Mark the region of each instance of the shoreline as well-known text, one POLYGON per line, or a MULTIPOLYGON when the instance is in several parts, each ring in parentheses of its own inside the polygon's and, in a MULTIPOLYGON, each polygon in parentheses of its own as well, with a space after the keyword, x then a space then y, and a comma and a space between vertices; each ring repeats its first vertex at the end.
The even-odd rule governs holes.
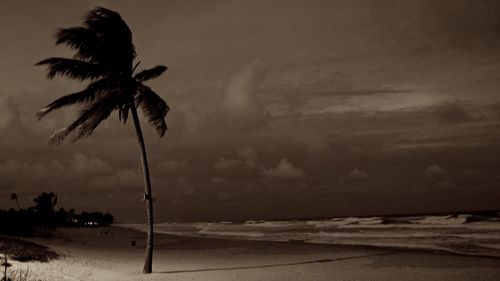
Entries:
MULTIPOLYGON (((201 234, 196 235, 182 234, 158 231, 154 231, 155 235, 168 235, 166 236, 206 239, 224 240, 235 241, 248 241, 261 242, 280 243, 298 245, 296 244, 319 245, 322 247, 331 247, 361 250, 365 249, 370 250, 402 251, 427 253, 447 255, 455 255, 460 256, 493 259, 500 259, 500 256, 477 253, 467 253, 455 251, 448 249, 438 249, 430 247, 410 247, 382 245, 356 244, 338 243, 339 244, 331 243, 312 242, 303 240, 298 240, 296 241, 292 239, 287 241, 270 240, 260 239, 244 236, 219 235, 201 234)), ((146 233, 147 231, 124 225, 115 225, 112 227, 118 227, 146 233)))
POLYGON ((49 239, 35 238, 30 240, 55 250, 62 257, 47 263, 15 263, 16 268, 28 267, 39 280, 118 280, 122 281, 161 280, 203 280, 207 281, 234 280, 290 280, 294 281, 349 280, 425 280, 456 281, 471 280, 494 281, 500 274, 500 259, 482 257, 462 256, 445 253, 435 253, 402 249, 388 249, 366 246, 334 245, 227 239, 204 237, 190 237, 155 233, 155 244, 153 273, 148 275, 141 274, 144 259, 145 233, 140 231, 116 226, 105 228, 58 229, 54 237, 49 239), (131 241, 136 241, 136 247, 131 246, 131 241))

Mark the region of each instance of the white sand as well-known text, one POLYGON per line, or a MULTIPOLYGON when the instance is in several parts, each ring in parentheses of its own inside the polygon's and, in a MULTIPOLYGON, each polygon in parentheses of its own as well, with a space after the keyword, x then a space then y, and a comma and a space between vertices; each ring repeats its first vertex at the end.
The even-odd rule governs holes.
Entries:
POLYGON ((208 281, 233 280, 305 280, 317 281, 326 280, 388 281, 392 280, 459 281, 464 280, 495 281, 500 280, 500 259, 478 258, 443 254, 367 248, 339 247, 335 246, 224 240, 180 237, 156 234, 153 274, 145 275, 141 273, 143 264, 145 234, 134 230, 113 227, 92 229, 60 229, 57 233, 58 238, 48 240, 38 239, 33 241, 50 247, 64 256, 48 263, 23 263, 15 262, 13 268, 29 268, 32 277, 43 280, 115 280, 119 281, 162 280, 204 280, 208 281), (137 247, 131 247, 131 240, 137 240, 137 247))

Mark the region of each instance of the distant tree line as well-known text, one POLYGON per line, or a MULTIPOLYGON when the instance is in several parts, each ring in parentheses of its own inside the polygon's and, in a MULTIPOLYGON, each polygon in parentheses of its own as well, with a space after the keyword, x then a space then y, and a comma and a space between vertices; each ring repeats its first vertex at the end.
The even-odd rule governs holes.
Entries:
POLYGON ((0 234, 6 234, 22 236, 39 235, 44 235, 49 234, 56 229, 57 226, 72 227, 93 227, 108 226, 113 223, 114 217, 110 214, 97 211, 90 212, 84 211, 78 214, 74 209, 67 210, 63 208, 55 209, 58 198, 53 192, 48 193, 44 192, 33 199, 34 205, 24 209, 19 207, 18 199, 18 195, 14 193, 9 197, 15 201, 18 207, 17 209, 12 208, 8 210, 0 210, 0 234))

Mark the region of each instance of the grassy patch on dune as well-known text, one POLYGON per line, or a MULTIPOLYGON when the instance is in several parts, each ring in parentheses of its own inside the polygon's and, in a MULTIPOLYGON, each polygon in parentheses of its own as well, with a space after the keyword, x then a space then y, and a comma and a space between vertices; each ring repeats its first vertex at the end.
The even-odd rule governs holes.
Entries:
POLYGON ((23 262, 28 261, 35 261, 46 262, 50 260, 58 258, 58 254, 49 248, 32 242, 20 239, 8 237, 0 236, 0 254, 6 254, 12 259, 23 262))

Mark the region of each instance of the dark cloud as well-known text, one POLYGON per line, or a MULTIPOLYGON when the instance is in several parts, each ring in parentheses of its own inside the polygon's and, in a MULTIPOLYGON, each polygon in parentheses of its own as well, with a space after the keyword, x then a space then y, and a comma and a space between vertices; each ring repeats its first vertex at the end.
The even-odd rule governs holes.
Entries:
POLYGON ((464 106, 459 102, 448 102, 438 106, 434 111, 437 117, 442 121, 448 123, 461 123, 473 120, 469 113, 465 110, 464 106))
POLYGON ((0 2, 0 12, 7 25, 0 25, 3 38, 0 66, 2 70, 0 96, 0 206, 13 206, 7 195, 15 190, 27 206, 33 196, 42 191, 58 192, 61 205, 84 209, 99 208, 113 212, 122 221, 144 221, 143 190, 138 147, 132 124, 121 125, 114 114, 98 128, 90 138, 53 147, 45 144, 49 135, 68 124, 75 118, 78 107, 61 110, 38 122, 33 114, 56 97, 82 89, 85 85, 60 79, 46 82, 44 70, 32 66, 36 61, 51 56, 70 56, 72 52, 55 46, 52 37, 57 28, 78 25, 84 13, 97 4, 119 11, 131 27, 141 66, 168 65, 170 72, 150 84, 170 105, 167 136, 161 140, 146 123, 144 127, 159 220, 206 220, 275 217, 324 216, 443 210, 443 199, 450 209, 496 208, 500 181, 496 167, 500 166, 500 130, 497 110, 500 66, 499 5, 496 1, 399 1, 256 1, 149 1, 138 6, 132 1, 67 4, 64 0, 49 3, 8 1, 0 2))

